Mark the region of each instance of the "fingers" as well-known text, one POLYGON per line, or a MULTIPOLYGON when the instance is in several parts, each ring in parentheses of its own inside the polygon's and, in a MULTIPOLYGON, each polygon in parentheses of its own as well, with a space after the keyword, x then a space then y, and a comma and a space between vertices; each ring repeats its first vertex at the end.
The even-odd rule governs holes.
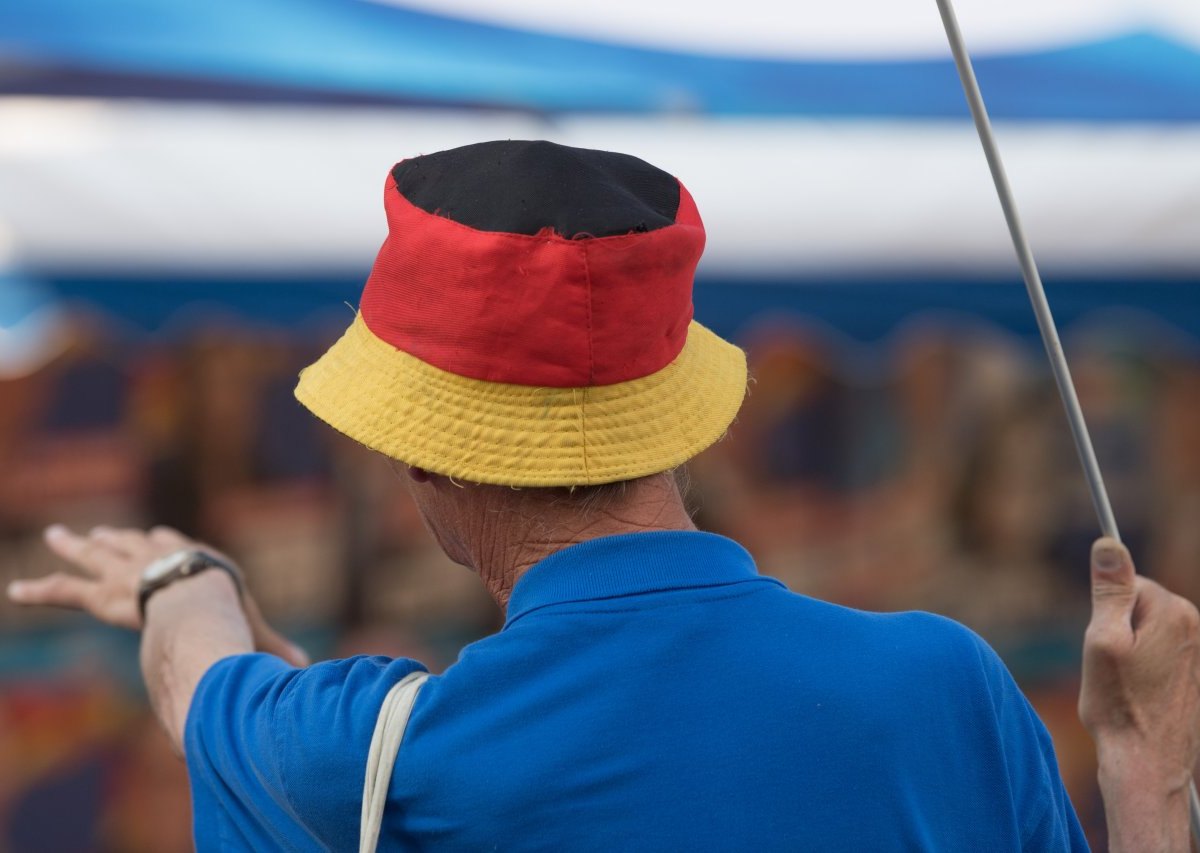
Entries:
POLYGON ((178 549, 188 547, 193 544, 191 540, 178 531, 172 528, 164 526, 156 526, 149 531, 148 536, 155 544, 178 549))
POLYGON ((117 550, 105 541, 107 534, 116 532, 106 528, 96 528, 102 535, 99 537, 78 535, 61 525, 52 525, 45 531, 44 538, 50 550, 70 563, 94 575, 102 572, 124 556, 124 552, 117 550))
MULTIPOLYGON (((152 560, 182 549, 198 547, 196 543, 174 529, 160 526, 147 531, 96 526, 86 537, 76 534, 61 525, 53 525, 45 531, 45 540, 54 553, 91 575, 90 580, 61 572, 37 580, 16 582, 9 586, 8 595, 16 604, 49 605, 86 610, 106 622, 132 628, 142 627, 137 605, 137 589, 142 573, 152 560)), ((297 666, 306 666, 311 662, 305 652, 269 626, 252 599, 247 596, 244 601, 247 618, 258 649, 276 655, 297 666)), ((217 552, 206 547, 206 551, 224 557, 217 552)))
POLYGON ((1093 544, 1091 555, 1091 582, 1093 609, 1092 622, 1129 624, 1138 595, 1137 577, 1129 551, 1118 541, 1109 537, 1102 537, 1093 544))
POLYGON ((95 587, 94 583, 80 577, 59 572, 38 579, 14 581, 9 584, 7 591, 9 599, 15 603, 28 606, 36 605, 53 606, 87 611, 95 587))
POLYGON ((167 527, 156 527, 147 532, 135 529, 121 529, 104 526, 96 526, 85 536, 74 533, 61 524, 48 527, 43 536, 50 549, 60 557, 94 575, 98 575, 120 563, 131 562, 146 565, 154 559, 176 550, 194 546, 193 542, 179 532, 167 527))
POLYGON ((129 529, 118 529, 106 526, 97 526, 92 529, 87 538, 108 549, 124 556, 138 556, 145 552, 145 538, 141 531, 129 529))
POLYGON ((1159 634, 1169 643, 1173 645, 1195 639, 1200 629, 1200 614, 1195 605, 1186 599, 1173 593, 1152 580, 1138 577, 1138 599, 1133 615, 1133 628, 1135 633, 1142 634, 1152 630, 1159 634))

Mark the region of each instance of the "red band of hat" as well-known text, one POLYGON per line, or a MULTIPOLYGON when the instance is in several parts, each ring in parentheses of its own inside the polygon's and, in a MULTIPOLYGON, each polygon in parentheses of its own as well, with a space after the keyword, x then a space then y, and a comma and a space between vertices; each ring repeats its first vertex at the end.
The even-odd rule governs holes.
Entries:
POLYGON ((481 231, 417 208, 402 195, 389 174, 384 195, 389 231, 366 285, 361 302, 362 319, 375 336, 429 364, 457 375, 494 382, 553 387, 607 385, 648 376, 669 364, 683 349, 693 312, 691 295, 694 272, 704 246, 704 229, 692 197, 681 184, 675 224, 647 232, 597 238, 568 239, 553 233, 529 235, 481 231))

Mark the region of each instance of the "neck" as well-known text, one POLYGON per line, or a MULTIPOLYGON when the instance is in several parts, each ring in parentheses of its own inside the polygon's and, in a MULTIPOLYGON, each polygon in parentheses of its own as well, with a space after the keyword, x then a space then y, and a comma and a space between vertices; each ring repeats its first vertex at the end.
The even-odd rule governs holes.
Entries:
POLYGON ((470 562, 499 606, 505 610, 513 588, 522 575, 537 562, 562 549, 600 537, 641 532, 695 529, 673 476, 668 472, 633 481, 596 495, 571 495, 562 491, 491 489, 481 496, 481 512, 472 513, 476 521, 462 540, 470 562))

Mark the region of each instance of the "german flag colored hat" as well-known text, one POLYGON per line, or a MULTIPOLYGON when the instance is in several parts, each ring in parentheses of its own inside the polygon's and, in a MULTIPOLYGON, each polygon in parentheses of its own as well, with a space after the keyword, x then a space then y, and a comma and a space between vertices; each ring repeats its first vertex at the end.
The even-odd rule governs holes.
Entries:
POLYGON ((302 374, 295 394, 314 414, 358 442, 406 463, 467 481, 527 487, 584 486, 631 479, 671 469, 707 448, 725 433, 745 396, 746 370, 743 352, 692 320, 692 283, 706 235, 692 197, 676 178, 633 156, 539 142, 498 140, 404 160, 393 168, 385 183, 384 199, 389 231, 364 289, 359 314, 344 336, 302 374))

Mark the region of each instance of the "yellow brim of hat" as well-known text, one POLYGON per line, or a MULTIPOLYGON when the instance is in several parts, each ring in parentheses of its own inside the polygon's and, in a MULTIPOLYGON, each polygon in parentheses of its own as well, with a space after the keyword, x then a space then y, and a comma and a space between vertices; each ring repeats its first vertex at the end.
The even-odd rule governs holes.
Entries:
POLYGON ((732 422, 744 398, 747 374, 744 352, 692 321, 684 348, 672 363, 648 376, 611 385, 576 388, 539 387, 483 381, 446 372, 404 352, 375 336, 359 314, 344 335, 316 362, 302 372, 295 393, 298 400, 327 424, 366 446, 411 465, 470 482, 531 487, 594 485, 640 477, 674 468, 717 441, 732 422))

